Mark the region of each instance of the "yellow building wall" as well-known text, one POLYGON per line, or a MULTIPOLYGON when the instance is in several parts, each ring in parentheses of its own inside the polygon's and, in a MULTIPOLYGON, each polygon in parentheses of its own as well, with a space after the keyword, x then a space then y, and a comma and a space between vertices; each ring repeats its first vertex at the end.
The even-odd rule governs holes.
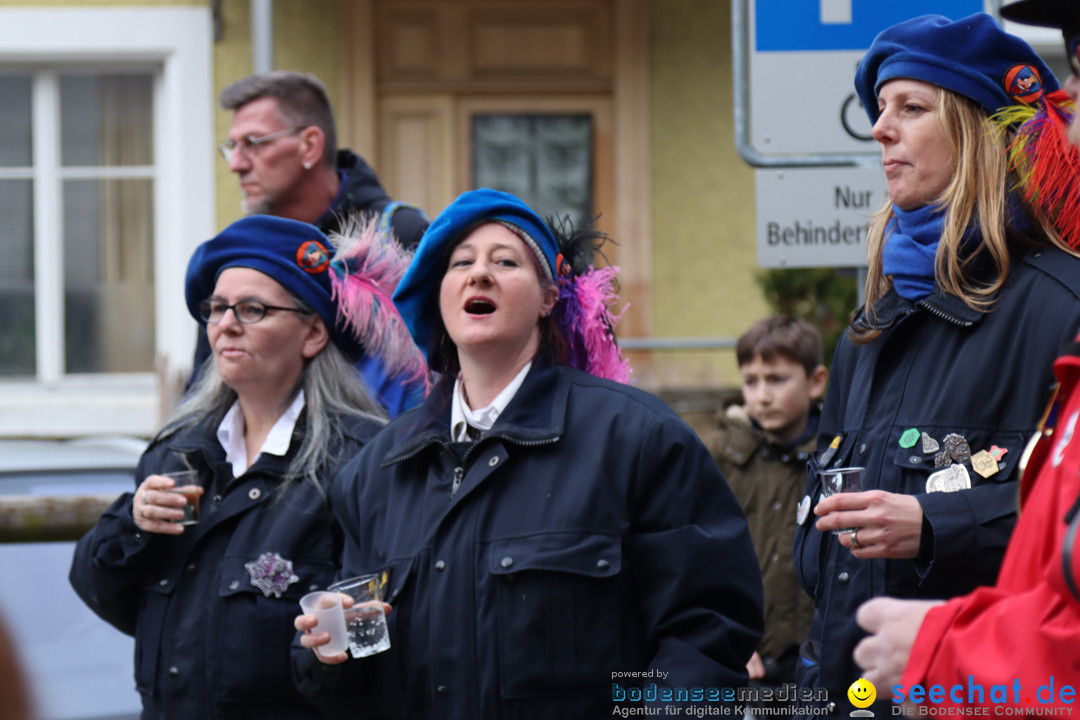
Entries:
MULTIPOLYGON (((273 69, 311 73, 320 78, 327 89, 332 106, 337 107, 340 83, 339 73, 341 50, 339 27, 340 10, 338 0, 280 0, 274 2, 273 33, 273 69)), ((246 0, 228 0, 221 3, 221 37, 214 47, 214 78, 215 98, 226 85, 253 73, 250 3, 246 0)), ((218 228, 222 228, 241 217, 241 197, 238 182, 219 155, 216 168, 218 228)), ((220 140, 226 137, 233 112, 217 109, 215 113, 215 134, 220 140)))
MULTIPOLYGON (((757 271, 754 172, 738 155, 735 146, 730 4, 727 0, 654 0, 651 7, 652 76, 651 95, 653 286, 653 334, 658 337, 737 337, 754 321, 770 311, 753 278, 757 271)), ((669 351, 654 353, 656 382, 665 386, 739 385, 733 349, 704 351, 669 351)))

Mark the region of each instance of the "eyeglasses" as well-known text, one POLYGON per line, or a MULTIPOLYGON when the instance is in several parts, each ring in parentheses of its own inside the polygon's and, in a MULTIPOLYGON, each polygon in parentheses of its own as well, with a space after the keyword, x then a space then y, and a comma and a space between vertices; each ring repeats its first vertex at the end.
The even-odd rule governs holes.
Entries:
POLYGON ((308 311, 298 308, 267 305, 258 301, 246 300, 230 305, 218 300, 208 299, 201 302, 198 308, 200 318, 207 323, 215 324, 221 321, 228 310, 232 310, 237 321, 244 324, 251 324, 256 323, 263 319, 269 310, 274 310, 294 312, 303 315, 309 315, 308 311))
POLYGON ((249 134, 238 141, 227 139, 218 146, 221 153, 227 163, 231 162, 234 152, 238 151, 246 158, 250 160, 260 146, 280 137, 300 132, 310 126, 298 126, 291 128, 271 133, 258 137, 249 134))
POLYGON ((1080 29, 1063 28, 1063 34, 1065 43, 1066 57, 1069 63, 1073 76, 1080 78, 1080 29))

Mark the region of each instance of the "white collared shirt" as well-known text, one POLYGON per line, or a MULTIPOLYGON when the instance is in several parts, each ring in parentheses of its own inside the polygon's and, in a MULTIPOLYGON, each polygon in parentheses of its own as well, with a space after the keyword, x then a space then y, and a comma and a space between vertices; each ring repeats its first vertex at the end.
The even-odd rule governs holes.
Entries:
MULTIPOLYGON (((238 478, 248 470, 246 441, 244 436, 245 426, 244 418, 237 400, 226 414, 217 431, 217 439, 226 452, 226 461, 231 464, 234 477, 238 478)), ((288 452, 295 424, 305 403, 304 393, 301 389, 292 403, 282 416, 275 422, 261 448, 259 454, 265 453, 282 456, 288 452)))
POLYGON ((531 361, 524 366, 510 383, 500 392, 489 406, 473 411, 465 401, 463 384, 460 378, 456 379, 452 402, 451 437, 454 442, 464 442, 470 440, 467 433, 469 426, 485 432, 490 430, 498 418, 502 414, 521 386, 531 367, 531 361))

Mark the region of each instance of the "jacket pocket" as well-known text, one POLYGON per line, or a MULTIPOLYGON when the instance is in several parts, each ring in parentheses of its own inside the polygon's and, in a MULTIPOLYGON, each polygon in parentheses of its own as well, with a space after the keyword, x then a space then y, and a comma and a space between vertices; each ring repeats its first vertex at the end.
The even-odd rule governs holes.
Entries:
POLYGON ((617 536, 583 532, 553 532, 495 541, 490 544, 488 567, 496 588, 497 622, 501 691, 503 698, 525 698, 562 695, 595 694, 623 658, 622 641, 626 614, 619 609, 626 606, 628 588, 617 580, 622 568, 621 539, 617 536))
POLYGON ((293 560, 290 574, 278 573, 276 580, 268 578, 264 587, 255 586, 246 564, 255 558, 227 556, 222 560, 215 601, 217 605, 216 619, 207 638, 208 643, 219 643, 219 648, 208 647, 206 651, 217 671, 212 675, 217 697, 220 701, 273 700, 290 703, 303 702, 293 685, 290 648, 296 632, 293 625, 294 618, 300 614, 299 599, 313 589, 325 588, 332 580, 333 568, 330 562, 293 560), (280 598, 274 593, 280 589, 280 598))

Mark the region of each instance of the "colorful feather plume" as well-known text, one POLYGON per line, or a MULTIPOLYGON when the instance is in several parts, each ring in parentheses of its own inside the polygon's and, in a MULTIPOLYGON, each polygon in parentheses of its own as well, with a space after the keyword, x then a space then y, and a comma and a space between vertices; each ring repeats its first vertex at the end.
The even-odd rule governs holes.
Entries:
POLYGON ((1068 127, 1075 111, 1073 103, 1062 89, 1049 94, 1035 106, 1016 105, 1003 109, 990 118, 1003 132, 1012 127, 1017 128, 1008 148, 1010 166, 1018 175, 1021 194, 1026 201, 1045 215, 1065 243, 1075 249, 1080 249, 1080 152, 1068 141, 1068 127))
POLYGON ((593 263, 601 245, 609 239, 605 234, 592 230, 575 230, 568 220, 559 224, 548 217, 547 223, 556 238, 564 271, 558 278, 560 298, 553 311, 553 317, 567 343, 566 364, 594 375, 624 383, 630 382, 631 369, 628 361, 623 357, 615 336, 614 328, 625 309, 615 316, 609 308, 617 299, 617 267, 611 266, 596 268, 593 263))
POLYGON ((429 373, 422 353, 415 345, 392 300, 393 293, 411 260, 411 254, 400 246, 390 233, 379 231, 376 221, 349 219, 340 232, 329 235, 337 250, 331 264, 333 293, 339 307, 339 319, 355 333, 369 355, 380 358, 389 376, 402 375, 409 384, 423 384, 425 392, 430 389, 429 373))

